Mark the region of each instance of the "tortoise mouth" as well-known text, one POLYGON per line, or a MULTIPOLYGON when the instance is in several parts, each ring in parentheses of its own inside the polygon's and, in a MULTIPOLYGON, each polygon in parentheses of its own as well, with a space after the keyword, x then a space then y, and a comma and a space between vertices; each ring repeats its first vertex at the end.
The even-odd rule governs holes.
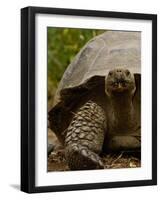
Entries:
POLYGON ((134 82, 127 81, 123 80, 125 81, 120 81, 108 82, 106 86, 106 90, 105 91, 108 96, 124 95, 125 94, 133 95, 135 90, 136 89, 135 84, 134 82))
POLYGON ((133 89, 132 88, 131 86, 132 86, 129 82, 125 81, 121 80, 123 81, 119 81, 113 82, 109 85, 107 85, 107 89, 111 91, 112 92, 120 92, 118 93, 123 92, 133 89))

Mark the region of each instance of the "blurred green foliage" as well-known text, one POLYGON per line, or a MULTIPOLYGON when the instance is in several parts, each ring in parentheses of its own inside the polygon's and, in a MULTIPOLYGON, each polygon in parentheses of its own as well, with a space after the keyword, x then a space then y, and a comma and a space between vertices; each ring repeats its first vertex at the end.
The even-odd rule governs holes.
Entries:
POLYGON ((91 38, 104 32, 104 30, 81 29, 63 28, 58 28, 48 27, 47 31, 48 49, 47 47, 48 53, 48 99, 50 99, 54 94, 58 84, 65 70, 70 63, 73 59, 74 57, 80 50, 91 38))

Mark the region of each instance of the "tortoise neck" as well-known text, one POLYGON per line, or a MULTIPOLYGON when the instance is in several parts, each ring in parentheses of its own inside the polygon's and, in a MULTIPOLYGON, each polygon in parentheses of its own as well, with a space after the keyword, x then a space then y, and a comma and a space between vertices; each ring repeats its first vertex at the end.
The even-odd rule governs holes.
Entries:
POLYGON ((119 130, 120 131, 126 129, 132 129, 136 124, 136 119, 135 112, 132 99, 133 98, 132 95, 128 94, 117 94, 119 95, 112 96, 111 99, 111 103, 112 113, 111 118, 113 126, 119 130))

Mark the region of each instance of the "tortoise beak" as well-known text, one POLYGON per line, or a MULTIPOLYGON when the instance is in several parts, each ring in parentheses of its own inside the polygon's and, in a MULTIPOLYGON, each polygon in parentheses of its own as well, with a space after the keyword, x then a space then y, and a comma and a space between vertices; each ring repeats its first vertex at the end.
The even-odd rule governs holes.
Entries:
POLYGON ((125 82, 121 81, 117 81, 114 85, 113 91, 118 92, 123 92, 123 91, 127 90, 127 86, 125 82))
POLYGON ((122 87, 120 81, 118 84, 118 89, 121 89, 122 87))
POLYGON ((125 91, 123 90, 126 88, 124 88, 120 82, 119 81, 118 86, 116 90, 119 92, 125 91))

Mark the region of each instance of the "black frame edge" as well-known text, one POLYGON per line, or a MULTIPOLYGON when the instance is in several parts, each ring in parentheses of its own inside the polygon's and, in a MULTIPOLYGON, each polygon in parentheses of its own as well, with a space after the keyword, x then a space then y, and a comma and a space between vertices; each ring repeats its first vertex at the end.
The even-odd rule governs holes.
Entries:
POLYGON ((35 23, 34 14, 29 6, 25 8, 21 9, 21 190, 25 192, 30 193, 34 191, 35 183, 35 65, 35 34, 35 23))
POLYGON ((28 8, 23 8, 25 9, 21 9, 21 190, 25 192, 28 192, 29 184, 28 175, 29 177, 28 168, 28 122, 28 76, 28 30, 28 8))
POLYGON ((53 192, 57 192, 74 191, 86 190, 103 189, 117 188, 132 187, 149 186, 156 185, 153 180, 142 180, 138 181, 127 181, 119 182, 101 183, 97 183, 79 184, 69 185, 51 186, 45 186, 35 187, 32 193, 36 193, 53 192))
POLYGON ((30 9, 35 13, 48 14, 55 14, 79 16, 87 16, 104 17, 115 18, 132 19, 137 19, 142 20, 140 19, 147 20, 152 20, 156 15, 157 14, 142 13, 124 12, 111 11, 99 10, 93 10, 75 9, 64 8, 48 7, 40 7, 31 6, 27 7, 24 7, 30 9))
POLYGON ((152 163, 152 178, 154 185, 157 185, 157 15, 153 15, 152 22, 152 156, 153 158, 152 163))

